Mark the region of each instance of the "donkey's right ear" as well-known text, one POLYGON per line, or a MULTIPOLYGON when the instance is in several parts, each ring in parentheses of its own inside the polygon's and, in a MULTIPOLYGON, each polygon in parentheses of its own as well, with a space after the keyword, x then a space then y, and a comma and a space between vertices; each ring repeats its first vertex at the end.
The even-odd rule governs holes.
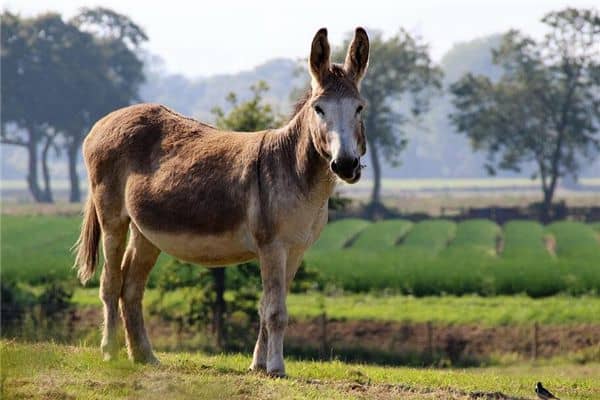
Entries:
POLYGON ((330 52, 331 54, 329 43, 327 37, 327 28, 321 28, 313 38, 309 60, 309 69, 312 79, 311 84, 313 88, 317 85, 322 84, 327 73, 329 73, 330 67, 330 52))

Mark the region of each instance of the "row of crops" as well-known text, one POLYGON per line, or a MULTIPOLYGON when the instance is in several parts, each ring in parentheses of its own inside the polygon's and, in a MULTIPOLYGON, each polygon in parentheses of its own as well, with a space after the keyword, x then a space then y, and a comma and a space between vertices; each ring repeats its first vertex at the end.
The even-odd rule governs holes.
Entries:
MULTIPOLYGON (((305 256, 306 266, 319 272, 321 287, 335 287, 355 292, 388 290, 420 296, 429 295, 478 293, 484 295, 526 293, 532 296, 544 296, 560 293, 582 294, 587 293, 600 293, 600 223, 558 222, 546 226, 530 221, 512 221, 501 227, 488 220, 471 220, 458 223, 446 220, 427 220, 417 223, 399 219, 374 222, 357 219, 345 219, 328 224, 318 241, 305 256)), ((11 279, 36 284, 53 279, 74 279, 75 273, 71 268, 73 257, 69 250, 77 237, 80 221, 80 217, 40 216, 33 217, 15 216, 3 216, 1 226, 1 251, 2 279, 11 279)), ((162 254, 151 276, 150 285, 156 272, 171 262, 170 256, 162 254)))
POLYGON ((425 295, 478 293, 484 295, 526 293, 532 296, 545 296, 563 292, 576 294, 600 292, 600 224, 589 224, 567 221, 554 223, 546 226, 530 221, 511 221, 501 227, 489 220, 470 220, 458 223, 446 220, 428 220, 414 224, 404 220, 388 220, 374 223, 358 219, 346 219, 329 224, 306 257, 309 267, 320 270, 326 283, 352 291, 364 291, 388 289, 420 296, 425 295))

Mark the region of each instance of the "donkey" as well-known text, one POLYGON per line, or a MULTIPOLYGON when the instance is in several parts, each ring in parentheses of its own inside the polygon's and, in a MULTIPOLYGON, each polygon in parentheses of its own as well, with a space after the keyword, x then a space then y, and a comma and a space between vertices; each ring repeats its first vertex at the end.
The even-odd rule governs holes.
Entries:
POLYGON ((83 154, 89 177, 89 192, 80 236, 76 245, 76 269, 83 284, 90 279, 98 261, 98 245, 102 239, 104 258, 100 287, 104 321, 101 346, 105 360, 116 358, 119 303, 124 324, 129 358, 136 362, 157 363, 144 325, 142 300, 147 277, 161 251, 183 260, 208 266, 219 266, 259 258, 263 290, 259 307, 260 325, 250 370, 265 371, 272 376, 284 376, 283 341, 287 320, 286 295, 305 251, 318 237, 327 220, 327 203, 338 177, 349 183, 357 182, 361 175, 360 157, 366 152, 364 126, 360 116, 365 104, 359 93, 359 85, 366 72, 369 54, 369 39, 364 29, 357 27, 343 65, 331 64, 327 30, 323 28, 314 35, 308 64, 311 77, 311 89, 288 123, 281 128, 251 133, 223 131, 179 114, 161 105, 139 104, 114 111, 97 122, 84 141, 83 154))

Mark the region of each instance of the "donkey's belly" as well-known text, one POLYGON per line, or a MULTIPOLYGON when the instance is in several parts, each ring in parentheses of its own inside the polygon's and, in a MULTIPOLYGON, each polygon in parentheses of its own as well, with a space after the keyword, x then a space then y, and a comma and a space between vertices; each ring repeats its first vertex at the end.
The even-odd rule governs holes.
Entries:
POLYGON ((251 239, 246 229, 242 228, 237 230, 216 235, 189 233, 176 233, 155 231, 138 225, 138 227, 145 237, 161 250, 178 259, 189 262, 201 264, 207 266, 220 266, 233 263, 244 262, 256 258, 251 239))

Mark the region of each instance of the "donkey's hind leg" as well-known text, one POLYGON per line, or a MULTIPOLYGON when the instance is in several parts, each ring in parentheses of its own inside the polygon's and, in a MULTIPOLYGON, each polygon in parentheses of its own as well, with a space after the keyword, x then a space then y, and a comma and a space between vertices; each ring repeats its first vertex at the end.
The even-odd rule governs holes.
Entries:
POLYGON ((101 351, 105 360, 110 360, 115 358, 118 352, 117 331, 119 317, 118 308, 118 302, 122 284, 122 279, 121 262, 123 258, 127 234, 128 224, 128 219, 117 218, 111 219, 101 217, 100 221, 102 228, 102 238, 105 261, 101 276, 100 289, 100 297, 103 303, 104 318, 104 322, 102 334, 101 351))
POLYGON ((259 316, 259 334, 254 349, 252 362, 249 369, 253 371, 267 371, 267 357, 268 335, 265 317, 265 297, 263 293, 260 300, 258 312, 259 316))
POLYGON ((154 355, 144 324, 142 305, 145 285, 150 271, 154 265, 161 251, 145 238, 132 222, 129 244, 127 248, 123 265, 124 281, 121 296, 121 309, 125 327, 128 352, 130 358, 136 362, 149 363, 157 363, 158 361, 154 355))

